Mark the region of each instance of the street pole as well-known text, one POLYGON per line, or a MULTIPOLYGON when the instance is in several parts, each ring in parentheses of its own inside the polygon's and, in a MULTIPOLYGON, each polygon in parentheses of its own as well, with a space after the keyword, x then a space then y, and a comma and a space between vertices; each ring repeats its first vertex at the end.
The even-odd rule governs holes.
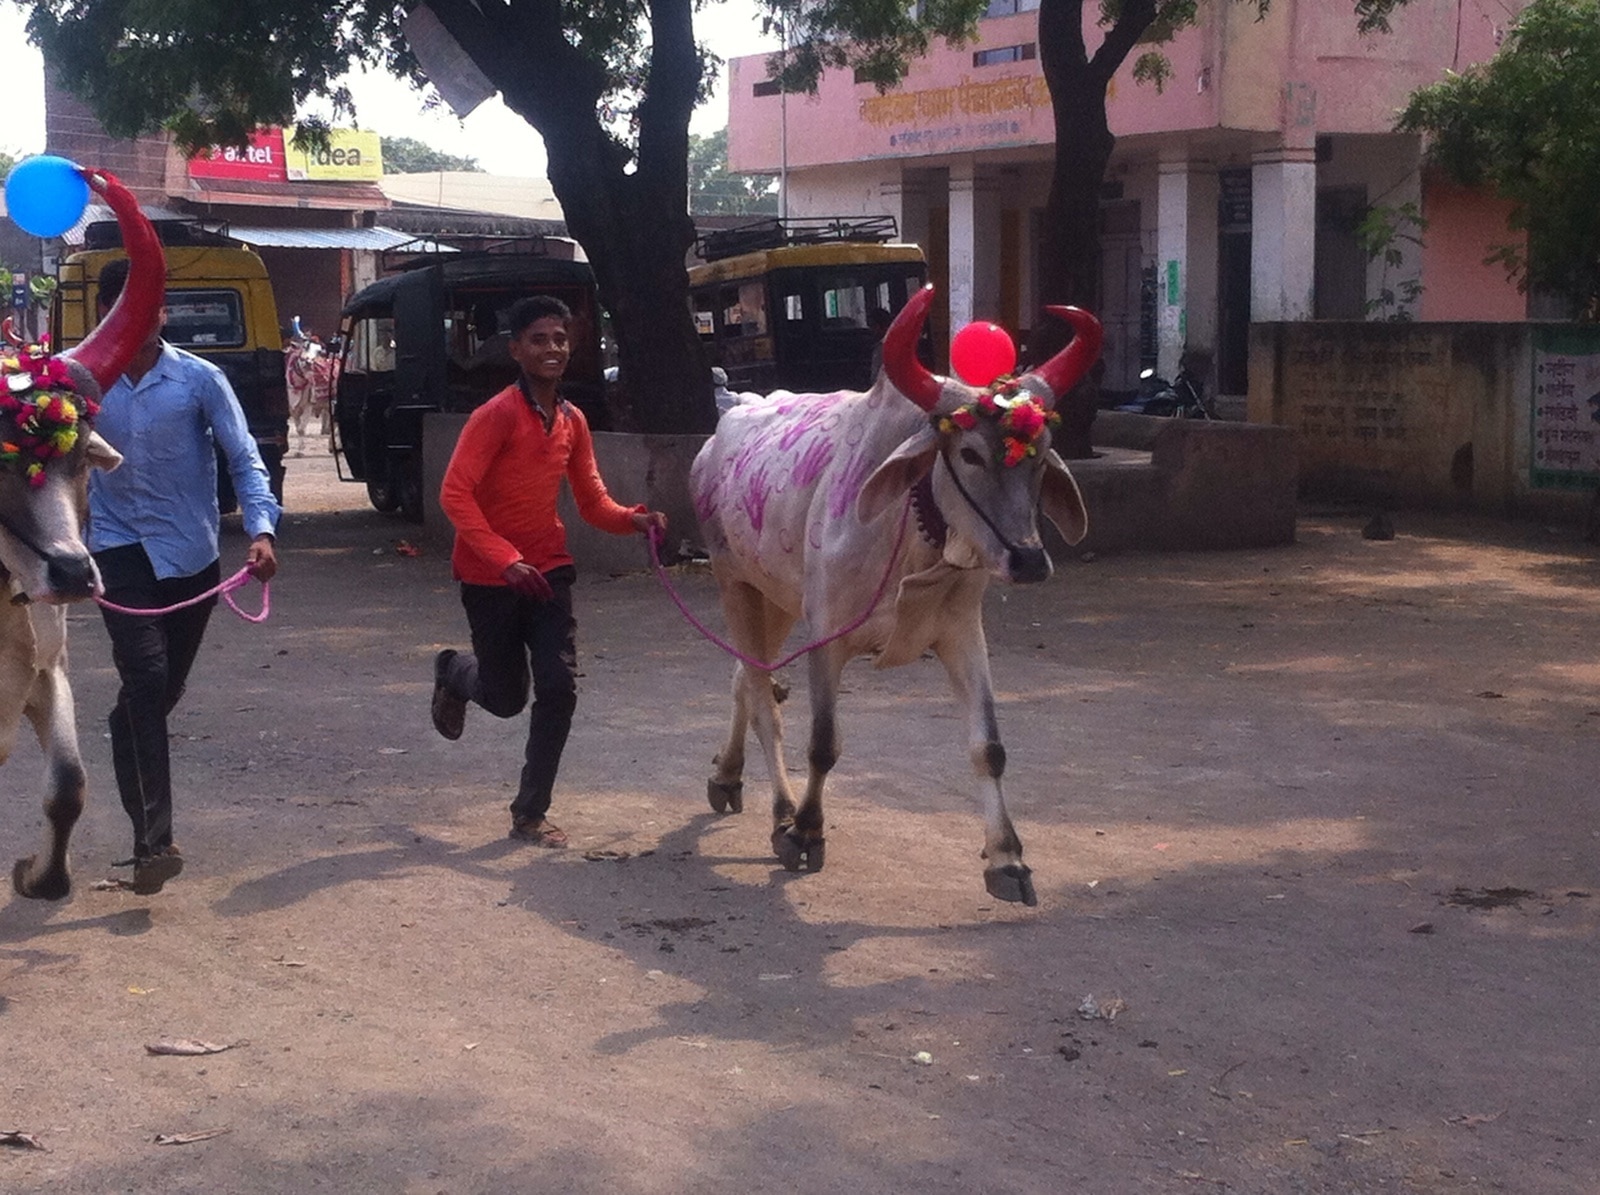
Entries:
MULTIPOLYGON (((780 158, 779 199, 780 219, 784 220, 788 219, 788 177, 787 130, 787 87, 780 84, 780 158)), ((787 67, 787 18, 785 14, 780 16, 780 44, 785 70, 787 67)))

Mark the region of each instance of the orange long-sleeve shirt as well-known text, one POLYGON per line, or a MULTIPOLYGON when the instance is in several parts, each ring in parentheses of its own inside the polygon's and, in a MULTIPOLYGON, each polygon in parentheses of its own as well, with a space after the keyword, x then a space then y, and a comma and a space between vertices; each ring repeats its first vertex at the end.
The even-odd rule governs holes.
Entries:
POLYGON ((581 516, 597 528, 620 535, 635 531, 630 515, 647 511, 645 506, 625 507, 611 499, 595 463, 591 434, 584 415, 568 402, 559 402, 550 430, 515 383, 470 414, 445 473, 440 492, 441 506, 456 530, 452 561, 456 580, 478 585, 504 585, 503 570, 520 560, 541 571, 572 562, 556 503, 562 477, 568 480, 581 516))

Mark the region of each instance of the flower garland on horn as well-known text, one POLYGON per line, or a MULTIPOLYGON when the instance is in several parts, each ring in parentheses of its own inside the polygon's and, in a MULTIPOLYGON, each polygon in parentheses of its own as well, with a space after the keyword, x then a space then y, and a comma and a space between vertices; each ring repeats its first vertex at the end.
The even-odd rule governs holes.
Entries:
POLYGON ((1059 425, 1061 417, 1053 411, 1047 411, 1035 396, 1023 390, 1017 377, 1008 375, 997 379, 971 402, 963 405, 947 415, 936 416, 934 422, 939 431, 948 435, 957 429, 973 430, 981 417, 997 423, 1001 434, 999 456, 1005 466, 1016 466, 1039 452, 1039 442, 1049 428, 1059 425))
POLYGON ((98 402, 77 390, 68 367, 64 360, 24 350, 0 356, 0 419, 6 424, 0 431, 0 464, 20 467, 29 484, 36 488, 45 484, 45 466, 48 461, 69 455, 77 444, 81 427, 98 415, 98 402))

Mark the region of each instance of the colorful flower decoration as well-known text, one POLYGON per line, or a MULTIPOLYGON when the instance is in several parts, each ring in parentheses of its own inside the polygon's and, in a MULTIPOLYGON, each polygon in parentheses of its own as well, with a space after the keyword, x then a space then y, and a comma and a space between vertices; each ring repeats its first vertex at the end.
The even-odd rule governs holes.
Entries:
POLYGON ((98 405, 92 398, 77 391, 67 364, 62 360, 31 351, 31 346, 0 355, 0 464, 18 466, 34 488, 44 485, 46 462, 69 454, 77 444, 80 428, 98 415, 98 405))
POLYGON ((1048 412, 1035 396, 1023 390, 1014 375, 997 379, 972 402, 963 405, 947 415, 935 416, 935 424, 941 432, 948 434, 957 429, 969 431, 976 427, 980 417, 997 423, 1001 432, 1000 459, 1005 466, 1016 466, 1039 452, 1039 442, 1049 428, 1059 425, 1061 417, 1053 411, 1048 412))

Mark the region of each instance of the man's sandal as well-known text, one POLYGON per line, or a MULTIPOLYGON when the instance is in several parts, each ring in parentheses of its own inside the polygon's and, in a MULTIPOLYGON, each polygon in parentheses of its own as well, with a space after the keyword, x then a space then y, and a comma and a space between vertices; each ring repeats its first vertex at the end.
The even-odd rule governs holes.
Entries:
POLYGON ((508 836, 513 839, 532 843, 543 847, 557 849, 566 847, 569 842, 567 834, 557 826, 545 819, 515 820, 508 836))

